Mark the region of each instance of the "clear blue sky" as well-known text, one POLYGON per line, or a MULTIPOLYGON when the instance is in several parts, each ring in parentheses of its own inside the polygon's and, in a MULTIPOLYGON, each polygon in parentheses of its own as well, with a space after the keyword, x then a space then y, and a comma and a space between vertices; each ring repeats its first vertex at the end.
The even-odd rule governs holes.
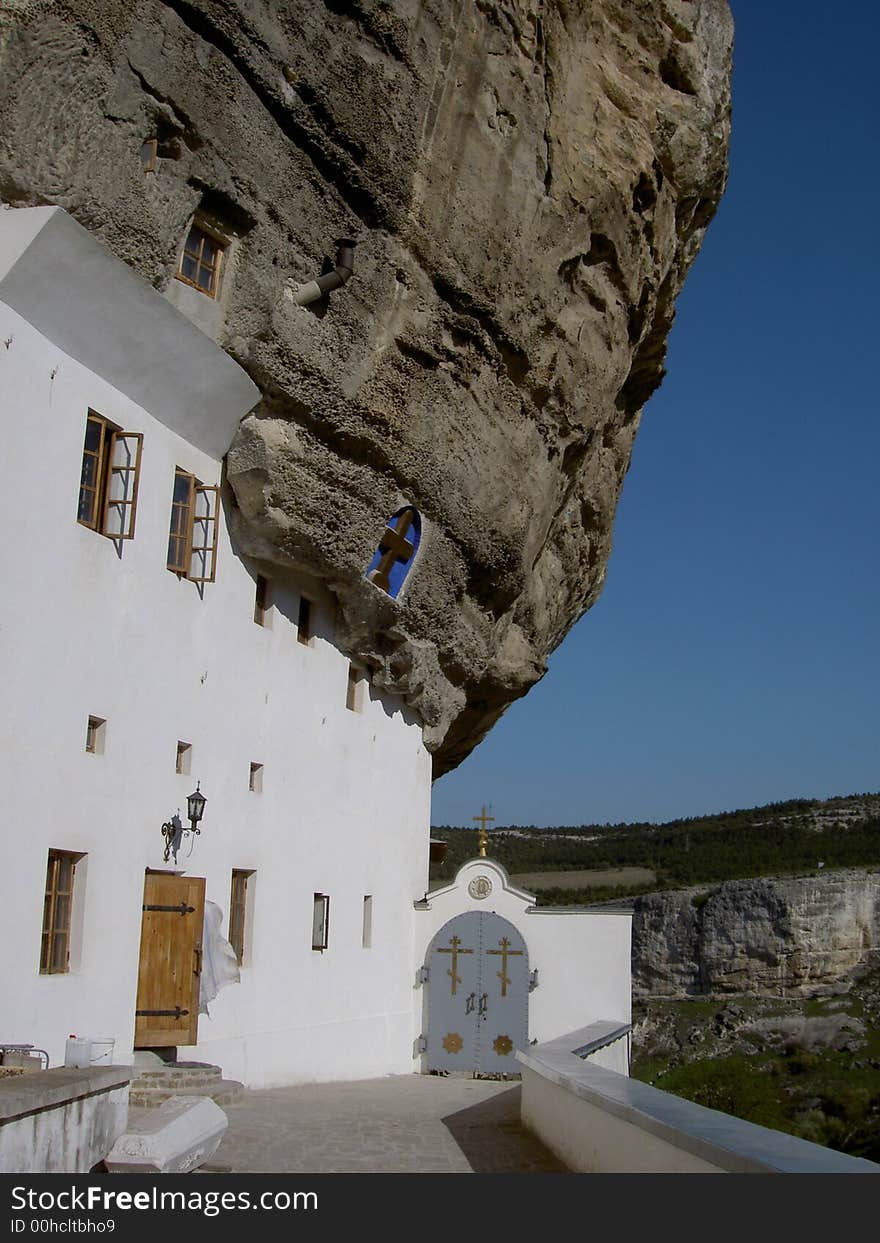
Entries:
POLYGON ((546 825, 670 819, 794 797, 880 790, 878 635, 880 631, 878 374, 880 206, 879 5, 863 0, 835 6, 815 0, 732 0, 736 28, 731 171, 727 192, 678 303, 664 384, 646 408, 620 505, 605 592, 553 656, 545 679, 509 711, 467 762, 434 785, 433 824, 469 824, 483 802, 490 804, 497 823, 546 825))

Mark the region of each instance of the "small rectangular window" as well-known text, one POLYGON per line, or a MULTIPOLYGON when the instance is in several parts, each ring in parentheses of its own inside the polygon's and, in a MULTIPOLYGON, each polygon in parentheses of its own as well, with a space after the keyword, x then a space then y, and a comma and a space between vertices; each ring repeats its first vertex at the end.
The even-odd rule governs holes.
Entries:
POLYGON ((192 746, 188 742, 178 741, 176 755, 176 773, 186 775, 190 774, 191 770, 192 746))
POLYGON ((242 964, 244 960, 247 907, 247 892, 249 878, 254 875, 254 870, 232 869, 229 928, 229 941, 235 951, 238 963, 242 964))
POLYGON ((249 785, 249 789, 253 792, 262 792, 263 780, 263 765, 260 763, 250 762, 249 785))
POLYGON ((362 948, 371 948, 372 924, 372 895, 365 895, 363 899, 362 948))
POLYGON ((309 599, 301 596, 299 605, 297 627, 297 636, 298 642, 304 645, 309 645, 312 637, 311 621, 312 603, 309 599))
POLYGON ((219 487, 202 484, 191 474, 178 467, 175 473, 166 568, 198 583, 215 581, 219 522, 219 487))
POLYGON ((128 540, 134 538, 138 488, 143 438, 142 434, 125 432, 91 410, 87 418, 83 452, 77 518, 80 523, 115 540, 128 540))
POLYGON ((70 937, 75 866, 84 857, 82 853, 51 849, 48 853, 44 906, 41 950, 40 973, 47 974, 66 973, 69 969, 70 937))
POLYGON ((359 712, 361 709, 361 671, 356 668, 353 664, 349 664, 346 697, 346 708, 354 712, 359 712))
POLYGON ((329 921, 329 911, 330 899, 328 895, 315 892, 313 906, 313 919, 312 946, 313 950, 325 950, 328 945, 329 921))
POLYGON ((216 298, 219 292, 221 264, 226 247, 226 242, 206 228, 203 221, 196 219, 191 226, 184 243, 180 256, 176 278, 194 287, 211 298, 216 298))
POLYGON ((85 749, 87 753, 96 754, 104 754, 104 748, 106 720, 93 716, 88 716, 85 749))
POLYGON ((261 626, 267 626, 268 620, 269 582, 263 575, 256 575, 255 592, 254 622, 261 626))

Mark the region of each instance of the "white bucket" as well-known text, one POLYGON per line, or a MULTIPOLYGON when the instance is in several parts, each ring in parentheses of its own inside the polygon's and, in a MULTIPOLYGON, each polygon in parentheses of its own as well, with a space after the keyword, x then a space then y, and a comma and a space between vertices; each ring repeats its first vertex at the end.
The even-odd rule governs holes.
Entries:
POLYGON ((72 1068, 88 1068, 91 1063, 91 1040, 70 1035, 66 1041, 64 1066, 72 1068))
POLYGON ((90 1065, 107 1065, 112 1064, 115 1042, 115 1038, 92 1038, 90 1041, 91 1048, 90 1065))

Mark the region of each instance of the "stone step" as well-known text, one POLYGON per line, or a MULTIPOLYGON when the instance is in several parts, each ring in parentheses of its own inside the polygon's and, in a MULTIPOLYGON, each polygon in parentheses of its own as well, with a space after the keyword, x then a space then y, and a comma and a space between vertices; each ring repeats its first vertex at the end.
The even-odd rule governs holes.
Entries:
POLYGON ((223 1076, 222 1069, 218 1066, 206 1063, 190 1062, 171 1062, 160 1065, 136 1070, 135 1079, 149 1086, 173 1086, 178 1083, 183 1087, 203 1085, 219 1082, 223 1076))
POLYGON ((183 1088, 201 1086, 208 1086, 218 1083, 222 1080, 222 1073, 218 1069, 218 1073, 192 1073, 184 1075, 177 1073, 154 1073, 147 1076, 136 1076, 133 1081, 145 1087, 173 1087, 178 1085, 183 1088))
POLYGON ((155 1108, 175 1096, 212 1099, 217 1105, 224 1106, 237 1100, 244 1094, 244 1085, 237 1081, 221 1079, 210 1084, 193 1086, 183 1086, 178 1083, 171 1087, 147 1086, 140 1080, 133 1081, 129 1092, 129 1105, 134 1108, 155 1108))

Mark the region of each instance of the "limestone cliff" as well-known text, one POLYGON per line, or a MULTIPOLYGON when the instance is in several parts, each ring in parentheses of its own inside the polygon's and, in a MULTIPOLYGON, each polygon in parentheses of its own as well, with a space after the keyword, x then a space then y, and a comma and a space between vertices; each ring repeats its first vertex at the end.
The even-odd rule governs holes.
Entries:
POLYGON ((318 575, 338 598, 337 639, 371 668, 376 685, 401 693, 420 714, 440 772, 458 764, 508 705, 543 675, 546 657, 602 590, 616 506, 642 407, 660 381, 675 299, 722 193, 726 176, 732 24, 726 0, 140 0, 11 0, 0 14, 0 200, 10 206, 59 203, 159 289, 171 283, 179 242, 196 207, 212 211, 236 237, 223 287, 217 338, 259 383, 263 404, 243 425, 226 462, 234 525, 241 550, 269 563, 318 575), (400 603, 363 578, 388 516, 407 502, 421 509, 425 532, 419 562, 400 603), (336 238, 355 238, 355 278, 325 303, 302 308, 291 295, 334 260, 336 238), (145 174, 140 149, 155 139, 157 169, 145 174))
POLYGON ((789 878, 769 878, 728 882, 711 891, 691 890, 657 893, 638 898, 634 905, 633 936, 633 992, 642 998, 737 993, 789 997, 803 996, 850 981, 858 972, 875 964, 880 945, 880 873, 852 870, 789 878))

